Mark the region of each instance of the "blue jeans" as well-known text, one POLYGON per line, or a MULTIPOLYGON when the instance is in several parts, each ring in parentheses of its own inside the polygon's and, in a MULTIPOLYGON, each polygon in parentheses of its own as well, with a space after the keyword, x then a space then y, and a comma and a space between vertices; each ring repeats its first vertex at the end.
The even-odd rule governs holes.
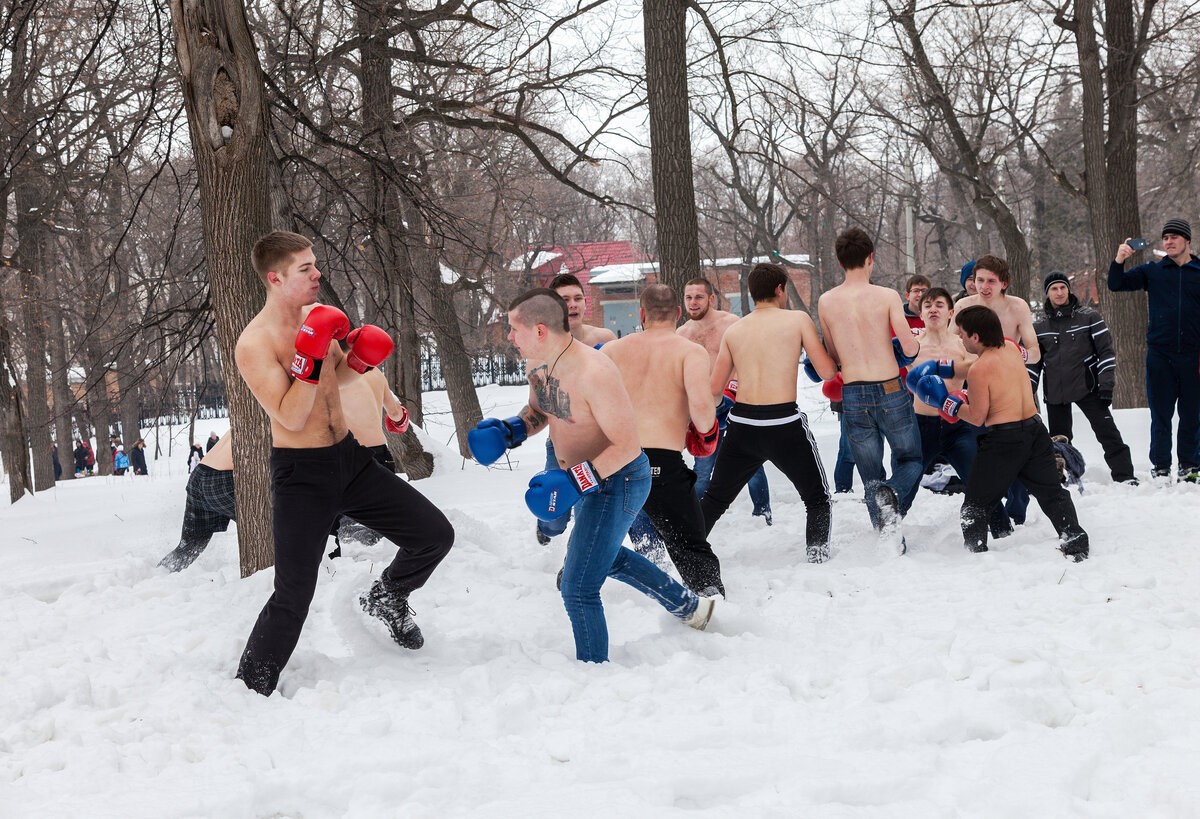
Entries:
POLYGON ((695 612, 699 598, 646 558, 621 545, 633 519, 649 495, 651 480, 650 463, 644 453, 615 473, 602 480, 599 491, 586 495, 575 504, 576 524, 569 539, 562 577, 561 594, 573 629, 577 660, 603 663, 608 660, 608 634, 600 593, 601 586, 610 575, 658 601, 670 614, 685 620, 695 612))
POLYGON ((838 452, 834 470, 834 480, 835 492, 840 493, 851 492, 853 488, 853 476, 855 464, 850 448, 844 412, 838 412, 840 431, 838 452))
POLYGON ((1153 468, 1170 469, 1172 461, 1172 422, 1177 405, 1179 418, 1176 446, 1176 458, 1180 465, 1194 466, 1200 463, 1200 377, 1197 351, 1174 352, 1148 346, 1146 360, 1146 385, 1151 418, 1150 458, 1153 468))
MULTIPOLYGON (((753 506, 752 515, 761 516, 769 514, 771 510, 770 502, 769 487, 764 469, 760 466, 748 482, 747 486, 753 506)), ((701 499, 711 480, 713 470, 720 447, 726 433, 726 429, 721 429, 717 446, 712 455, 703 458, 697 457, 692 470, 696 473, 695 494, 701 499)))
POLYGON ((914 499, 922 472, 921 440, 910 396, 898 377, 882 382, 862 382, 845 384, 843 388, 843 408, 851 452, 865 488, 865 498, 872 524, 878 529, 882 526, 875 494, 880 485, 891 487, 897 496, 901 515, 906 514, 914 499), (885 438, 892 451, 893 476, 886 480, 883 465, 883 445, 885 438))

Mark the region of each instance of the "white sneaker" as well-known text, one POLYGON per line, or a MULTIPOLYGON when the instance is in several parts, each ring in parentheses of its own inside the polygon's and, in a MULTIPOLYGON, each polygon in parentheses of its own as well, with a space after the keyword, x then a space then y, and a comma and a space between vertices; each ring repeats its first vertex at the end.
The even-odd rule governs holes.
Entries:
POLYGON ((716 601, 716 597, 700 597, 697 607, 691 616, 684 620, 684 624, 692 628, 699 630, 704 630, 709 622, 711 618, 716 601))

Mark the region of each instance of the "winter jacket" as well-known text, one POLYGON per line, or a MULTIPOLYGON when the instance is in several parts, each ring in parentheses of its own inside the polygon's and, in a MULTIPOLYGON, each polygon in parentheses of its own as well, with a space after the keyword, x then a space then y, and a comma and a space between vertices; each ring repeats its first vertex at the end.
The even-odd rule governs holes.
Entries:
POLYGON ((81 472, 85 470, 87 466, 88 454, 88 450, 81 444, 73 450, 73 454, 75 463, 76 471, 81 472))
POLYGON ((130 464, 130 459, 123 451, 119 450, 114 454, 114 465, 115 469, 127 469, 130 464))
POLYGON ((1187 352, 1200 351, 1200 259, 1194 255, 1181 267, 1168 257, 1124 271, 1124 264, 1112 261, 1108 274, 1108 287, 1111 292, 1147 290, 1149 318, 1146 343, 1150 346, 1173 352, 1187 352))
POLYGON ((129 460, 135 474, 143 475, 147 474, 147 467, 143 448, 135 446, 129 454, 129 460))
POLYGON ((1067 404, 1079 401, 1096 391, 1112 394, 1115 384, 1115 355, 1111 335, 1102 317, 1095 310, 1080 303, 1072 293, 1066 305, 1055 307, 1048 300, 1045 304, 1045 317, 1034 323, 1041 354, 1041 380, 1047 404, 1067 404))

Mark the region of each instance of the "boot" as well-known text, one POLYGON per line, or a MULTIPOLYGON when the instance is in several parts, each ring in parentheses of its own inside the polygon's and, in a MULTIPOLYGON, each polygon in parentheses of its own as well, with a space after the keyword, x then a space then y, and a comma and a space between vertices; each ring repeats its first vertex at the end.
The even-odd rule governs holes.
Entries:
POLYGON ((169 572, 178 572, 192 564, 206 548, 209 542, 209 538, 183 538, 175 549, 169 553, 159 562, 158 567, 166 568, 169 572))
POLYGON ((408 604, 408 593, 398 590, 382 577, 376 581, 368 592, 360 597, 360 604, 366 613, 380 620, 387 626, 394 641, 401 646, 410 649, 420 649, 424 642, 422 633, 412 617, 413 612, 408 604))

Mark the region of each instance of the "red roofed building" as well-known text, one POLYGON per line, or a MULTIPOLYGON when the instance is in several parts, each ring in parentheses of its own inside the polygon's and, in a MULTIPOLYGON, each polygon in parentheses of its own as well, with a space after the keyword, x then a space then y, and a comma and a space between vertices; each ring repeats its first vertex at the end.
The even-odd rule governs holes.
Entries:
POLYGON ((591 292, 589 285, 592 269, 645 262, 648 257, 643 248, 631 242, 621 241, 612 241, 532 248, 509 264, 509 273, 530 273, 535 286, 547 286, 554 277, 563 273, 574 274, 584 286, 587 299, 587 311, 584 318, 587 323, 597 327, 604 326, 603 311, 598 308, 597 298, 600 294, 591 292))

